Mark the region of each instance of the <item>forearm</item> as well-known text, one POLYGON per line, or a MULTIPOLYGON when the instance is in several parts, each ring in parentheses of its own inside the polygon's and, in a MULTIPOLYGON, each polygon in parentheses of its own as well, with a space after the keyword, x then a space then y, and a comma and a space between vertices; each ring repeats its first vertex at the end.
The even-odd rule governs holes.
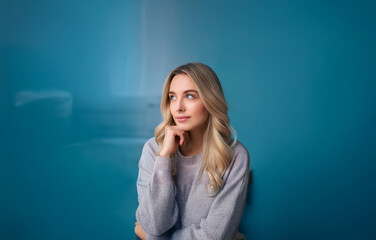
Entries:
POLYGON ((162 234, 169 230, 175 223, 178 217, 178 207, 175 199, 176 191, 176 187, 171 176, 171 160, 167 157, 157 157, 155 163, 153 172, 148 180, 140 179, 137 184, 137 188, 139 197, 139 206, 136 212, 136 219, 147 233, 157 236, 162 234))

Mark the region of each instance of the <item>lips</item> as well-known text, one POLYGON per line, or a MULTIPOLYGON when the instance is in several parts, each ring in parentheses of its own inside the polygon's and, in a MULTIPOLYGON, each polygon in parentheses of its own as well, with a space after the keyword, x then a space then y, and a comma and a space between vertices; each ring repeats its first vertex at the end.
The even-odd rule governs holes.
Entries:
POLYGON ((188 119, 190 118, 188 117, 184 117, 186 116, 182 117, 177 117, 177 121, 180 122, 184 122, 188 119))

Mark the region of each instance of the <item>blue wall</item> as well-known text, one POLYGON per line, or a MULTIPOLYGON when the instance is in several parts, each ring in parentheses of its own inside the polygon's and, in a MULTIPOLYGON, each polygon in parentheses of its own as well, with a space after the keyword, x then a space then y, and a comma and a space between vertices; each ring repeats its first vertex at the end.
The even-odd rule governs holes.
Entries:
POLYGON ((239 139, 249 150, 254 175, 240 229, 250 239, 376 239, 376 128, 375 17, 376 5, 370 1, 225 1, 59 1, 3 1, 0 6, 0 239, 132 239, 137 201, 135 184, 138 172, 137 165, 144 142, 153 135, 154 128, 161 120, 159 106, 163 82, 169 71, 179 65, 192 61, 200 61, 212 67, 220 77, 230 109, 231 123, 237 131, 239 139))

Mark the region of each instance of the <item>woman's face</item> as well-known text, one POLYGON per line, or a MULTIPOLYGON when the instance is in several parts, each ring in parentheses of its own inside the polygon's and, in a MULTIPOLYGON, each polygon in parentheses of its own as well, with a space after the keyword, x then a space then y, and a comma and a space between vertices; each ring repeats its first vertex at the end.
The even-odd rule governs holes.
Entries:
POLYGON ((176 124, 178 128, 184 131, 190 131, 198 129, 205 129, 207 125, 204 125, 208 119, 209 113, 205 107, 202 100, 199 95, 196 87, 192 80, 188 76, 184 74, 179 74, 174 76, 170 84, 169 92, 170 106, 170 111, 176 124), (179 117, 187 117, 181 119, 179 117))

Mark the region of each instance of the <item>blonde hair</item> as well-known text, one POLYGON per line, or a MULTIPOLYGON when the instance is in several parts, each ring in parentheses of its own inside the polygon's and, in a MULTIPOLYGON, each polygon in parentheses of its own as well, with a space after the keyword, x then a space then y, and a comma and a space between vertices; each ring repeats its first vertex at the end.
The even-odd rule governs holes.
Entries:
MULTIPOLYGON (((199 95, 202 100, 205 107, 209 113, 206 129, 203 136, 203 149, 202 162, 199 174, 201 178, 204 168, 210 180, 209 187, 213 190, 218 190, 223 186, 223 182, 222 178, 230 163, 233 155, 232 148, 236 143, 237 139, 237 135, 235 130, 229 124, 230 120, 228 116, 228 108, 220 81, 214 71, 207 65, 200 63, 188 63, 178 67, 169 73, 165 81, 161 101, 161 113, 164 120, 155 128, 155 139, 159 146, 159 151, 161 149, 165 134, 165 127, 169 125, 176 125, 169 109, 170 100, 168 94, 171 82, 174 76, 180 74, 185 74, 191 79, 197 88, 199 95), (233 133, 235 139, 231 143, 231 133, 233 133)), ((173 175, 175 175, 177 170, 174 167, 173 175)))

